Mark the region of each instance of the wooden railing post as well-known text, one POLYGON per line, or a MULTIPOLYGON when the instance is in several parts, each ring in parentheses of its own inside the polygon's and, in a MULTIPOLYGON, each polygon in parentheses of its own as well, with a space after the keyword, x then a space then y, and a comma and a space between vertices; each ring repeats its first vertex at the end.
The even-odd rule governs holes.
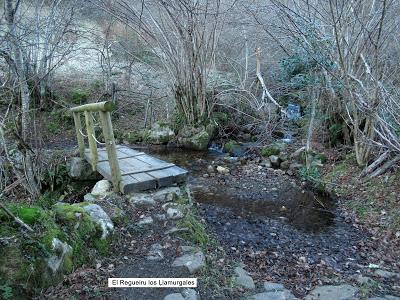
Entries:
POLYGON ((111 119, 110 112, 99 111, 100 116, 103 130, 103 131, 108 157, 109 164, 110 166, 114 191, 118 192, 120 189, 121 175, 118 162, 117 155, 116 146, 113 131, 111 119))
POLYGON ((94 137, 94 128, 93 124, 92 113, 88 111, 84 111, 85 116, 86 126, 88 138, 91 159, 91 163, 93 171, 96 171, 96 168, 98 160, 97 146, 96 141, 94 137))
POLYGON ((83 160, 84 158, 84 139, 82 135, 82 128, 80 114, 76 112, 73 112, 73 116, 74 120, 76 133, 80 156, 83 160))
POLYGON ((89 145, 90 155, 90 162, 95 172, 98 162, 97 141, 94 135, 94 129, 92 113, 99 112, 108 156, 108 162, 110 167, 112 180, 114 191, 119 192, 121 188, 120 184, 122 180, 117 157, 117 151, 112 126, 110 112, 115 109, 115 104, 108 101, 87 104, 71 108, 71 112, 73 113, 80 154, 82 158, 84 158, 85 150, 84 139, 82 135, 82 127, 79 113, 84 113, 89 145))

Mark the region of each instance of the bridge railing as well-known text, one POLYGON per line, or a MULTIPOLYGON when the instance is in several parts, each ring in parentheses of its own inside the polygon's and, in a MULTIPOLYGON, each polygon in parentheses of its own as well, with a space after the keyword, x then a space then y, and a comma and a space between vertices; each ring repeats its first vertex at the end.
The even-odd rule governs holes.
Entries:
POLYGON ((98 162, 98 158, 97 143, 102 144, 95 138, 95 129, 93 121, 95 113, 98 113, 100 117, 100 122, 104 138, 106 149, 108 156, 108 160, 111 172, 113 187, 116 192, 120 191, 121 175, 117 158, 117 153, 114 135, 112 125, 110 112, 115 109, 114 103, 109 101, 87 104, 71 108, 70 110, 73 115, 79 150, 81 158, 84 159, 85 149, 85 137, 87 137, 89 146, 90 162, 93 170, 96 171, 96 167, 98 162), (85 119, 86 134, 84 134, 82 130, 81 115, 83 112, 85 119))

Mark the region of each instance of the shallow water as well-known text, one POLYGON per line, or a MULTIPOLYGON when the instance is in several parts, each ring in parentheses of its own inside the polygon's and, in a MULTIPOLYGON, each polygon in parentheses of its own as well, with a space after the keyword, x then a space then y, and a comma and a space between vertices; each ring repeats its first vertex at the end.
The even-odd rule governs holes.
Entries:
POLYGON ((237 216, 244 218, 272 218, 278 220, 283 223, 290 225, 301 231, 314 233, 326 231, 329 227, 334 225, 335 213, 334 215, 335 203, 330 198, 321 196, 309 191, 305 191, 293 184, 277 182, 266 182, 264 188, 258 187, 248 190, 244 190, 240 187, 222 186, 215 180, 211 178, 205 179, 201 176, 207 172, 207 166, 213 161, 222 157, 224 154, 218 151, 210 151, 206 152, 190 151, 178 149, 168 149, 164 147, 157 148, 145 149, 152 154, 160 158, 174 163, 190 171, 189 181, 191 184, 194 197, 196 202, 224 209, 229 209, 237 216))

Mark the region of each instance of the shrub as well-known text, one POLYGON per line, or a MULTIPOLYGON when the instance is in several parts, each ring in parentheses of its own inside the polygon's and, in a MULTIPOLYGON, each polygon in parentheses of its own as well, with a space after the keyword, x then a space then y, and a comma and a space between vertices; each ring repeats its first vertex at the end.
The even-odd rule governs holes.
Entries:
POLYGON ((82 90, 78 89, 77 89, 72 92, 71 101, 73 104, 80 105, 87 102, 88 98, 88 93, 82 90))

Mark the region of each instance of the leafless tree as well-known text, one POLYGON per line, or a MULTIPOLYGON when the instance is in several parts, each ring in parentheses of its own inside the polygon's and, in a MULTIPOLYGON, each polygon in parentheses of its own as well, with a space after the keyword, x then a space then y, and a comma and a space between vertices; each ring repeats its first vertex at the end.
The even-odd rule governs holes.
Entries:
POLYGON ((175 0, 166 2, 161 0, 143 1, 138 5, 136 1, 118 0, 112 2, 101 0, 95 1, 95 3, 129 26, 149 45, 153 48, 153 52, 160 60, 170 79, 169 85, 175 97, 178 110, 188 124, 195 124, 206 119, 210 112, 210 101, 212 97, 207 96, 207 78, 210 70, 214 69, 216 48, 220 32, 222 28, 224 19, 221 15, 221 0, 213 1, 175 0))
MULTIPOLYGON (((40 0, 29 2, 21 0, 6 0, 4 4, 4 17, 0 24, 0 57, 3 58, 8 68, 7 80, 1 85, 1 92, 5 91, 11 96, 10 104, 16 112, 20 111, 17 123, 17 130, 11 135, 18 144, 20 152, 16 161, 6 153, 6 158, 18 180, 29 194, 36 198, 40 192, 41 169, 38 151, 31 142, 37 140, 37 136, 34 136, 34 126, 33 113, 36 109, 35 104, 45 105, 46 94, 51 86, 51 77, 53 72, 70 52, 74 43, 72 27, 74 1, 70 1, 66 6, 61 0, 45 1, 40 0), (35 95, 38 95, 39 103, 34 103, 35 95)), ((1 137, 2 151, 7 151, 5 137, 3 133, 1 137)), ((1 127, 5 123, 7 115, 1 121, 1 127)))

